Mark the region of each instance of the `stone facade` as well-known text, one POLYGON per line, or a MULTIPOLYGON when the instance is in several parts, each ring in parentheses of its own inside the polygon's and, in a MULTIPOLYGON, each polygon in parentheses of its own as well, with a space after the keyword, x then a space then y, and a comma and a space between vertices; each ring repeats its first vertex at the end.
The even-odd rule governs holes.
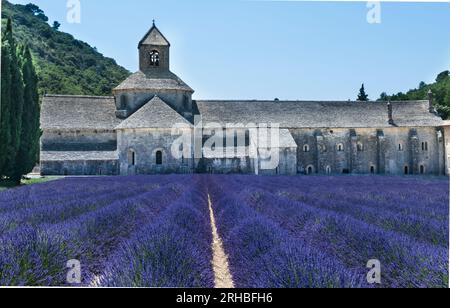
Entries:
POLYGON ((340 174, 344 173, 363 174, 386 174, 390 175, 413 174, 440 174, 444 173, 443 156, 443 151, 444 146, 440 128, 433 127, 411 128, 394 127, 385 129, 369 128, 347 129, 336 128, 330 129, 296 129, 291 131, 298 145, 298 173, 308 174, 308 166, 312 166, 313 173, 326 174, 340 174))
POLYGON ((432 98, 422 101, 390 102, 256 101, 204 101, 192 99, 193 90, 170 70, 170 43, 154 25, 138 44, 140 69, 113 90, 114 96, 104 97, 46 95, 42 107, 41 172, 45 175, 121 175, 183 173, 235 173, 269 175, 282 174, 287 175, 338 174, 435 175, 450 174, 450 125, 439 118, 432 107, 432 98), (272 168, 265 168, 269 159, 263 155, 266 149, 250 131, 260 123, 279 127, 279 142, 271 147, 280 162, 272 168), (205 152, 211 123, 224 128, 213 132, 228 134, 232 132, 245 137, 245 144, 233 144, 236 152, 232 155, 219 155, 226 143, 214 146, 214 152, 205 152), (191 151, 179 158, 173 157, 172 148, 181 133, 189 135, 191 151), (181 125, 176 134, 172 133, 175 125, 181 125), (200 157, 195 155, 197 147, 201 149, 200 157), (201 138, 194 138, 199 131, 201 138))
POLYGON ((171 130, 167 129, 125 129, 118 132, 118 158, 120 166, 120 175, 150 174, 188 173, 193 173, 194 165, 193 159, 187 158, 175 159, 171 154, 171 147, 177 137, 171 135, 171 130), (161 161, 157 164, 157 152, 161 152, 161 161), (134 154, 134 163, 132 156, 134 154))

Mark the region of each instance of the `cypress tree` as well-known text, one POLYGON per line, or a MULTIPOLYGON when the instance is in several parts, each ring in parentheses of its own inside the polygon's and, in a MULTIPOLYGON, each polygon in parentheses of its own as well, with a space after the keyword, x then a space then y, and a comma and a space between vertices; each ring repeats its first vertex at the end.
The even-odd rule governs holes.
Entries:
POLYGON ((22 120, 22 127, 20 141, 20 145, 16 161, 16 172, 21 175, 31 172, 37 162, 39 150, 39 140, 41 135, 40 128, 40 109, 38 91, 37 85, 38 79, 34 66, 30 50, 28 46, 19 46, 19 62, 23 77, 24 87, 24 92, 22 120))
POLYGON ((368 101, 369 99, 369 98, 365 91, 365 87, 363 83, 359 92, 357 100, 360 101, 368 101))
POLYGON ((11 48, 8 41, 5 36, 2 36, 1 47, 1 87, 0 110, 0 181, 6 174, 6 163, 8 155, 11 151, 10 149, 11 145, 11 96, 11 85, 12 81, 11 76, 11 48))
POLYGON ((9 67, 9 74, 11 79, 10 86, 10 91, 6 90, 8 97, 5 97, 9 105, 8 111, 9 115, 9 122, 6 129, 9 136, 9 140, 6 140, 5 155, 2 169, 2 173, 17 183, 20 183, 21 175, 19 169, 21 168, 16 168, 17 156, 19 150, 22 125, 23 99, 24 95, 22 74, 19 66, 15 41, 13 37, 12 27, 12 23, 11 19, 8 19, 7 24, 3 38, 5 40, 4 45, 8 50, 6 51, 10 58, 9 67))

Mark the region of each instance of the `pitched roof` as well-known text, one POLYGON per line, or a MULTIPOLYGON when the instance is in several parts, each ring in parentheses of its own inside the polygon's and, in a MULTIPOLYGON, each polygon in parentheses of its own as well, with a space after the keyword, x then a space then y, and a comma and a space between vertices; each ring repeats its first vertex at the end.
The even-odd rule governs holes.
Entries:
POLYGON ((146 72, 138 71, 130 76, 118 86, 113 91, 124 90, 179 90, 183 91, 194 92, 192 88, 191 88, 185 83, 176 75, 170 71, 158 70, 154 70, 146 72))
POLYGON ((42 151, 40 155, 41 162, 42 161, 92 161, 114 160, 118 160, 118 153, 115 151, 87 151, 83 152, 75 151, 42 151))
MULTIPOLYGON (((389 127, 388 110, 386 102, 375 102, 301 101, 197 101, 197 106, 204 122, 217 122, 222 124, 231 123, 279 123, 281 128, 356 128, 375 127, 380 128, 389 127)), ((428 101, 401 101, 392 103, 394 123, 395 126, 415 127, 426 126, 440 126, 443 122, 441 118, 429 112, 428 101)))
POLYGON ((123 129, 146 128, 172 128, 174 124, 185 124, 191 126, 193 125, 158 97, 156 96, 146 103, 146 104, 116 127, 116 129, 123 129))
POLYGON ((142 45, 149 45, 166 46, 170 46, 169 42, 155 25, 154 23, 152 27, 141 40, 139 43, 139 47, 142 45))
POLYGON ((116 110, 114 97, 77 96, 59 95, 46 95, 43 99, 41 110, 41 129, 113 129, 122 121, 115 116, 115 110, 116 110))

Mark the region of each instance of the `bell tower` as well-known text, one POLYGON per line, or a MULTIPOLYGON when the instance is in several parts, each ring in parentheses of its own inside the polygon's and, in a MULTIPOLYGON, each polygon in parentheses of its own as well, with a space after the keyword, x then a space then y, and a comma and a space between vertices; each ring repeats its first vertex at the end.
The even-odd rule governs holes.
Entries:
POLYGON ((170 43, 159 30, 156 26, 153 19, 153 26, 147 33, 139 43, 138 47, 139 53, 139 70, 145 73, 148 72, 159 72, 169 71, 169 58, 170 43))
POLYGON ((130 76, 113 90, 116 106, 116 117, 123 119, 127 118, 155 97, 157 96, 174 110, 187 119, 191 120, 193 114, 192 97, 194 90, 181 80, 177 75, 170 71, 169 60, 170 43, 158 29, 153 20, 153 25, 138 44, 139 56, 139 70, 130 76))

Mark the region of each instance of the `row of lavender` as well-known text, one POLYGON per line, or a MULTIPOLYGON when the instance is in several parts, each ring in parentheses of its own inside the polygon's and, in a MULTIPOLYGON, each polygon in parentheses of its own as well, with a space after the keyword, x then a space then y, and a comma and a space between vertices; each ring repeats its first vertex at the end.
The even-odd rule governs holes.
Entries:
MULTIPOLYGON (((229 257, 230 269, 236 286, 242 288, 325 288, 360 287, 364 286, 363 277, 358 276, 356 272, 349 269, 329 255, 301 240, 295 238, 272 220, 256 211, 238 197, 235 193, 240 191, 243 187, 237 187, 233 181, 229 181, 228 178, 211 178, 208 182, 219 233, 223 241, 225 250, 229 257)), ((251 179, 246 186, 251 186, 251 179)))
POLYGON ((269 287, 366 286, 367 262, 373 259, 380 260, 382 267, 383 287, 448 287, 448 181, 421 181, 398 178, 343 177, 335 178, 312 177, 307 179, 287 177, 231 177, 210 178, 218 219, 218 227, 230 258, 230 263, 237 285, 244 287, 261 286, 269 287))
POLYGON ((200 190, 199 180, 180 176, 148 177, 69 179, 10 191, 0 194, 0 285, 66 285, 66 262, 71 259, 80 260, 82 267, 82 284, 89 285, 94 281, 100 281, 101 285, 144 286, 211 286, 213 280, 210 266, 205 266, 211 258, 211 251, 205 248, 211 233, 206 231, 210 225, 206 215, 195 206, 206 206, 206 202, 197 202, 206 194, 200 190), (198 223, 196 230, 191 230, 187 218, 198 223), (153 262, 157 260, 173 260, 165 264, 153 262), (185 270, 184 274, 172 275, 181 268, 185 270), (141 255, 132 252, 133 246, 141 255), (200 240, 193 241, 196 236, 200 240))
MULTIPOLYGON (((360 220, 388 231, 393 231, 412 237, 418 241, 448 247, 449 205, 448 181, 434 179, 430 180, 392 177, 355 177, 323 178, 319 177, 305 178, 292 178, 281 177, 270 180, 257 178, 252 179, 252 188, 246 192, 247 197, 258 198, 259 193, 268 191, 282 199, 287 199, 337 213, 360 220)), ((245 181, 245 177, 241 178, 234 178, 242 185, 245 181)))
POLYGON ((128 286, 135 287, 187 287, 192 288, 205 287, 214 288, 214 276, 211 263, 212 257, 212 250, 211 246, 212 238, 211 228, 208 214, 208 201, 204 183, 200 184, 200 180, 195 180, 196 184, 180 198, 171 205, 157 220, 147 224, 129 240, 123 243, 110 260, 106 269, 99 280, 99 286, 118 287, 128 286))

